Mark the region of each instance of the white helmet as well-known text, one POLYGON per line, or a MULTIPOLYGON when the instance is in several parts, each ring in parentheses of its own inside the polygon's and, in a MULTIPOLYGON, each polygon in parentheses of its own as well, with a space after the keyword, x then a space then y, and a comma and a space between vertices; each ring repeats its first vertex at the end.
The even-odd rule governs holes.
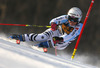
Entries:
POLYGON ((78 22, 80 22, 82 17, 82 12, 79 8, 75 7, 71 8, 68 12, 68 15, 71 16, 76 17, 74 18, 78 18, 78 22))

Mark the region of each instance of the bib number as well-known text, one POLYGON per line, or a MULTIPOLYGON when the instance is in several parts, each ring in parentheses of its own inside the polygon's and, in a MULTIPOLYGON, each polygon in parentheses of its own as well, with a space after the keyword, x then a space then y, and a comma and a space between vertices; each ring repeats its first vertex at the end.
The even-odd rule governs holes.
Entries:
POLYGON ((62 24, 62 28, 65 33, 69 34, 75 29, 72 27, 67 26, 69 25, 64 24, 62 24))

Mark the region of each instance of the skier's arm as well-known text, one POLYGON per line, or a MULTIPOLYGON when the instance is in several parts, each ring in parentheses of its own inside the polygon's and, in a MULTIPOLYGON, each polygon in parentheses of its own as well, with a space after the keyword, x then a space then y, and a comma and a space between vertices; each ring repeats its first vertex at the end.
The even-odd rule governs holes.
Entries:
POLYGON ((63 15, 58 17, 57 17, 51 20, 50 23, 50 24, 54 23, 58 25, 61 24, 65 23, 69 20, 67 18, 68 16, 67 15, 63 15))
POLYGON ((81 24, 79 28, 76 28, 72 31, 74 32, 71 32, 68 36, 67 34, 65 35, 60 36, 63 37, 64 41, 65 42, 69 42, 75 40, 76 37, 80 34, 81 30, 83 24, 81 24))
POLYGON ((50 23, 51 26, 51 30, 55 31, 56 29, 57 31, 57 26, 63 23, 66 23, 67 21, 67 15, 64 15, 60 16, 51 20, 50 23))
POLYGON ((68 43, 69 43, 74 40, 75 40, 75 38, 79 35, 83 24, 80 24, 78 27, 74 28, 74 30, 69 34, 65 33, 65 34, 59 37, 53 37, 53 43, 55 44, 63 42, 68 43))

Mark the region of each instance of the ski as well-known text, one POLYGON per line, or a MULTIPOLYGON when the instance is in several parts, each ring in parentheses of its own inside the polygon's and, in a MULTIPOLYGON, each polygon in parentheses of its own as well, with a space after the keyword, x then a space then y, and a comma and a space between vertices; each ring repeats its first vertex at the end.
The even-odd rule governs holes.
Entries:
POLYGON ((35 50, 36 50, 47 53, 48 49, 47 51, 47 48, 40 47, 32 45, 31 48, 35 50))
MULTIPOLYGON (((10 42, 13 43, 20 45, 22 45, 20 40, 17 39, 17 40, 9 38, 8 36, 8 38, 2 37, 0 37, 0 39, 2 39, 10 42)), ((36 46, 30 44, 29 47, 35 50, 36 50, 47 53, 48 49, 47 51, 47 48, 40 47, 36 46)), ((28 46, 28 45, 27 44, 27 46, 28 46)))

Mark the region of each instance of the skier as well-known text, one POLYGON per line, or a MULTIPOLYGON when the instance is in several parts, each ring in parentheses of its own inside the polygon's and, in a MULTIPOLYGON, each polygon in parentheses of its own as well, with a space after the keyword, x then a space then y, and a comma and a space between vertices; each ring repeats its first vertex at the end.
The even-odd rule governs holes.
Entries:
POLYGON ((19 39, 19 40, 24 42, 25 41, 26 41, 40 42, 39 44, 35 44, 39 47, 47 47, 45 48, 54 47, 55 49, 55 45, 58 50, 62 50, 66 48, 69 44, 70 42, 71 44, 71 41, 75 40, 75 38, 79 35, 83 24, 81 22, 82 15, 82 11, 78 8, 76 7, 72 7, 68 12, 68 13, 67 15, 63 15, 53 19, 50 21, 51 28, 48 29, 42 33, 38 34, 33 33, 29 34, 18 35, 14 34, 15 35, 9 36, 13 39, 19 39))

